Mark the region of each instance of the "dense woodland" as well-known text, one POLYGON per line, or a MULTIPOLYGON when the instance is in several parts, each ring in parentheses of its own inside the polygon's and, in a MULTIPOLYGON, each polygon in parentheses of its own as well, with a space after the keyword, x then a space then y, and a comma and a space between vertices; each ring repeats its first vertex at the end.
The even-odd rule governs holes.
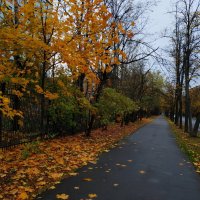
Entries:
POLYGON ((12 9, 5 0, 1 0, 0 9, 0 86, 0 142, 1 146, 17 142, 26 141, 35 137, 47 138, 84 131, 86 136, 90 136, 92 129, 100 127, 106 129, 108 124, 115 122, 120 122, 122 126, 130 121, 134 121, 153 114, 164 112, 178 125, 192 136, 197 136, 199 121, 200 121, 198 87, 192 89, 192 81, 199 77, 199 1, 188 0, 181 0, 174 4, 173 14, 175 18, 174 29, 168 36, 171 41, 169 55, 172 59, 170 66, 171 78, 166 78, 157 71, 152 71, 147 58, 156 58, 162 65, 165 59, 159 57, 157 49, 153 48, 146 40, 144 32, 147 21, 146 15, 153 4, 150 0, 144 3, 138 1, 120 0, 105 0, 49 1, 33 0, 19 1, 15 0, 12 9), (192 117, 197 117, 196 127, 192 126, 192 117))

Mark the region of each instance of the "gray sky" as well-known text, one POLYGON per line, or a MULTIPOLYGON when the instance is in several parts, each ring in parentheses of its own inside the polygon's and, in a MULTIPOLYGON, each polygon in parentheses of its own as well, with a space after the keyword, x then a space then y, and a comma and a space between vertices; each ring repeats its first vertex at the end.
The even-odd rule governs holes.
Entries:
MULTIPOLYGON (((149 32, 153 35, 152 38, 156 38, 155 46, 153 47, 159 47, 160 49, 159 54, 161 51, 161 49, 166 49, 169 44, 170 46, 169 39, 163 38, 161 36, 162 34, 161 33, 167 28, 170 32, 170 27, 173 28, 173 24, 174 18, 172 13, 168 13, 173 10, 173 0, 159 0, 159 1, 150 14, 149 24, 147 28, 148 32, 149 32)), ((169 70, 168 68, 168 70, 164 67, 163 66, 161 70, 159 65, 155 67, 158 69, 167 76, 170 75, 169 70)), ((194 81, 191 82, 192 86, 199 85, 200 83, 200 78, 199 78, 194 81)), ((168 57, 168 56, 166 53, 166 57, 168 57)), ((162 55, 165 55, 163 52, 162 55)))
MULTIPOLYGON (((161 37, 165 30, 170 28, 171 26, 172 28, 173 18, 173 14, 171 14, 168 12, 172 10, 172 5, 171 0, 158 0, 157 5, 158 6, 153 7, 151 12, 149 14, 149 19, 148 24, 145 31, 147 31, 151 36, 149 40, 151 41, 155 40, 155 42, 153 44, 154 48, 158 48, 159 46, 159 50, 158 53, 163 55, 165 53, 161 50, 164 49, 166 49, 169 44, 169 39, 161 37)), ((159 70, 167 76, 171 75, 169 74, 168 73, 168 69, 167 71, 163 66, 161 70, 159 65, 158 67, 158 64, 154 64, 154 69, 158 69, 159 70)), ((155 60, 150 59, 151 63, 155 62, 155 60)))
POLYGON ((155 46, 156 47, 162 48, 166 48, 167 45, 169 45, 169 40, 161 37, 165 30, 168 29, 173 26, 172 24, 174 19, 172 13, 168 13, 171 11, 172 11, 173 5, 171 0, 158 0, 157 6, 154 7, 149 15, 149 26, 148 24, 147 30, 151 35, 152 33, 152 38, 156 39, 155 46))

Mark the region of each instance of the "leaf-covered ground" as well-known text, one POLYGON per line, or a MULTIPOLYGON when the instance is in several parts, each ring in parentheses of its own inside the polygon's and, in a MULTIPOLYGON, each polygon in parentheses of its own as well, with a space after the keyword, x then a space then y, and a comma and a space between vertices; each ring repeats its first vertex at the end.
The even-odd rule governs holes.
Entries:
POLYGON ((101 129, 94 130, 92 133, 92 137, 87 138, 82 134, 40 142, 37 144, 30 144, 28 146, 21 146, 5 151, 0 151, 0 199, 9 200, 32 199, 40 192, 48 188, 54 188, 57 183, 64 177, 76 175, 76 170, 82 166, 87 165, 88 162, 95 163, 99 154, 115 146, 117 142, 151 120, 149 119, 144 119, 143 121, 134 123, 124 127, 120 127, 119 125, 113 125, 109 127, 107 131, 101 131, 101 129), (36 153, 30 153, 32 152, 38 152, 36 153))
POLYGON ((184 132, 184 131, 180 129, 170 121, 168 120, 172 129, 174 134, 175 134, 177 141, 182 150, 187 154, 189 158, 195 166, 197 174, 198 173, 200 173, 200 137, 196 137, 196 138, 188 136, 190 135, 184 132))

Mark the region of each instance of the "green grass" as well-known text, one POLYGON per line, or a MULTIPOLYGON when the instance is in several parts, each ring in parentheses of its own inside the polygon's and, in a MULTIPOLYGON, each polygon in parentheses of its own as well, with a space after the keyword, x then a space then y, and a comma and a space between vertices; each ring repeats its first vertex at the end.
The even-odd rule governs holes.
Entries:
POLYGON ((168 121, 173 132, 176 138, 176 140, 182 151, 188 156, 190 160, 194 165, 196 169, 196 172, 200 173, 200 137, 196 137, 196 138, 188 136, 190 135, 186 133, 183 130, 178 128, 173 122, 168 119, 168 121))

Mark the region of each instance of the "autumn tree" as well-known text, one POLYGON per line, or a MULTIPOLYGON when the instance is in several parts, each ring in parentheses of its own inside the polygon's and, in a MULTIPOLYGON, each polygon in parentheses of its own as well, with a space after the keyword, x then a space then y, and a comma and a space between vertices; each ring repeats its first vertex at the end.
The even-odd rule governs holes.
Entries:
POLYGON ((179 3, 178 11, 181 17, 183 25, 184 31, 184 35, 183 56, 183 61, 185 77, 185 132, 189 132, 192 137, 192 115, 191 111, 190 88, 190 82, 194 74, 197 69, 195 59, 196 61, 197 56, 196 52, 198 51, 199 45, 199 39, 198 35, 199 31, 199 16, 198 14, 200 6, 200 1, 188 0, 190 1, 182 0, 179 3))
POLYGON ((112 0, 105 0, 106 4, 113 17, 110 19, 116 24, 123 24, 123 32, 119 33, 119 40, 121 41, 113 45, 115 49, 119 49, 126 53, 126 57, 122 57, 116 54, 115 56, 119 58, 120 64, 115 66, 111 76, 112 82, 113 87, 118 87, 120 83, 118 80, 121 75, 126 68, 130 68, 131 64, 138 61, 143 61, 154 54, 158 50, 151 47, 150 43, 146 41, 145 32, 145 28, 147 24, 147 15, 150 8, 154 5, 154 1, 138 2, 140 1, 120 0, 114 1, 112 0))
POLYGON ((191 108, 193 115, 194 117, 195 115, 196 119, 194 126, 192 135, 195 137, 197 137, 198 131, 199 131, 200 119, 200 87, 199 86, 192 88, 190 91, 192 105, 191 108))
POLYGON ((174 75, 175 83, 175 108, 175 115, 174 120, 175 124, 180 126, 181 129, 182 127, 182 118, 183 112, 182 114, 183 106, 182 98, 183 92, 184 75, 183 56, 183 49, 184 37, 183 32, 182 21, 179 15, 178 14, 178 8, 176 3, 175 18, 175 20, 174 29, 171 35, 170 37, 169 35, 170 41, 171 39, 172 48, 170 51, 170 55, 173 59, 174 67, 174 71, 175 77, 174 75))
MULTIPOLYGON (((120 7, 120 2, 116 2, 120 9, 120 13, 121 17, 117 16, 117 10, 112 10, 112 6, 103 0, 99 0, 53 1, 30 0, 24 1, 15 1, 13 9, 9 9, 5 0, 2 0, 1 7, 1 13, 2 19, 0 23, 0 49, 1 53, 0 57, 1 69, 0 75, 1 91, 0 97, 1 101, 0 126, 2 128, 2 118, 6 116, 13 118, 13 130, 16 131, 23 125, 23 119, 29 120, 28 114, 23 108, 23 101, 27 102, 31 99, 31 105, 34 112, 39 112, 40 123, 39 127, 41 137, 44 137, 48 130, 49 125, 57 121, 55 117, 59 118, 57 111, 62 107, 67 110, 62 109, 62 119, 70 121, 64 116, 73 111, 79 114, 83 111, 86 115, 86 133, 89 137, 94 122, 97 115, 97 105, 108 80, 113 72, 123 61, 127 61, 126 51, 127 45, 133 39, 134 21, 140 14, 136 15, 130 15, 134 7, 120 7), (81 108, 80 109, 75 111, 75 107, 81 108), (69 105, 68 109, 64 104, 69 105)), ((70 115, 73 122, 75 118, 75 114, 70 115)))

